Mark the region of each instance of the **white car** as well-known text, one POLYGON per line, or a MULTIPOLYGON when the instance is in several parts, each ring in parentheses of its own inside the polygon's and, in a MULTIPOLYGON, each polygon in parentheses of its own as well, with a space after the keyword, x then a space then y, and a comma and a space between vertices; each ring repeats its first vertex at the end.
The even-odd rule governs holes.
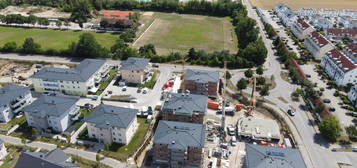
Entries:
POLYGON ((237 144, 237 140, 235 136, 232 136, 231 140, 231 144, 232 146, 236 146, 237 144))

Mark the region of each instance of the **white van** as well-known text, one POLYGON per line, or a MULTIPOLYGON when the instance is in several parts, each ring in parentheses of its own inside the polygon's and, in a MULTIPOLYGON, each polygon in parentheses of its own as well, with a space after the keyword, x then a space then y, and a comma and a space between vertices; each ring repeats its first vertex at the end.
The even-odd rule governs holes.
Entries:
POLYGON ((237 140, 235 136, 232 136, 231 140, 231 144, 232 146, 236 146, 237 144, 237 140))

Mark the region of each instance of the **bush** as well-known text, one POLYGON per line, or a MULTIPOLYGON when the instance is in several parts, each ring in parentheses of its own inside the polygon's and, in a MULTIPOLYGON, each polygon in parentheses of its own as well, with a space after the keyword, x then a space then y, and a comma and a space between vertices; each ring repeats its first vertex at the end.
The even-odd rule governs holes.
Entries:
POLYGON ((16 51, 17 47, 17 46, 16 42, 7 42, 7 44, 6 42, 1 50, 3 52, 12 52, 16 51))
POLYGON ((321 133, 329 142, 336 142, 339 137, 341 136, 341 132, 342 130, 340 126, 339 121, 334 117, 324 117, 322 121, 318 126, 321 133))

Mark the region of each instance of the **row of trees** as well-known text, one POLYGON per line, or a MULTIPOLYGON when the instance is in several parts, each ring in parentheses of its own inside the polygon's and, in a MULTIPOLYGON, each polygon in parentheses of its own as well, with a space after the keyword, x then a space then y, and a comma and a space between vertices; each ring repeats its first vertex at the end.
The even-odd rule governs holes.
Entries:
POLYGON ((36 23, 42 25, 49 25, 49 23, 48 19, 44 18, 37 17, 33 15, 28 16, 23 16, 19 14, 10 14, 8 15, 0 15, 0 21, 9 24, 15 23, 18 24, 30 24, 35 25, 36 23))

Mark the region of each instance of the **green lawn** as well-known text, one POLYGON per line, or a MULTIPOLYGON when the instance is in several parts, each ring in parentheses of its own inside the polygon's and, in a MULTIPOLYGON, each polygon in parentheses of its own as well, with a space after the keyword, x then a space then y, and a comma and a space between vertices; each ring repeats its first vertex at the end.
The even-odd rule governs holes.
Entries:
POLYGON ((139 125, 139 129, 138 127, 137 131, 129 144, 127 145, 114 144, 109 147, 110 148, 109 150, 111 151, 101 151, 101 154, 123 161, 127 161, 125 160, 134 153, 140 146, 144 142, 144 138, 149 127, 149 123, 146 122, 146 118, 137 118, 139 125))
MULTIPOLYGON (((149 44, 150 43, 155 45, 159 53, 168 53, 173 51, 186 52, 191 48, 203 49, 211 52, 225 49, 233 52, 237 52, 236 37, 232 32, 233 28, 228 18, 223 18, 195 15, 164 13, 155 12, 155 13, 152 17, 156 19, 154 23, 141 39, 136 43, 134 47, 139 47, 145 44, 149 44)), ((151 18, 143 17, 146 19, 153 19, 151 18)))
MULTIPOLYGON (((73 42, 77 42, 80 35, 87 31, 82 31, 62 30, 40 29, 21 28, 5 27, 0 27, 0 46, 3 46, 5 43, 13 41, 16 42, 18 46, 22 45, 25 38, 32 37, 35 41, 41 45, 43 49, 47 49, 51 48, 56 49, 65 49, 73 42)), ((94 35, 98 42, 104 47, 109 48, 113 45, 118 36, 119 35, 115 35, 108 33, 103 33, 87 32, 94 35)))

